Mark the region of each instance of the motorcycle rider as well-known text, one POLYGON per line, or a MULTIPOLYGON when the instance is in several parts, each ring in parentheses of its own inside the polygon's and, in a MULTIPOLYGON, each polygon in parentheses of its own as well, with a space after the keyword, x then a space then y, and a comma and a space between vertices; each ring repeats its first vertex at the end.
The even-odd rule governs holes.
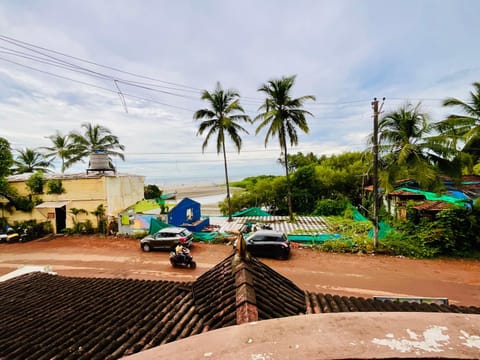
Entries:
POLYGON ((179 241, 179 242, 175 249, 175 253, 177 258, 179 262, 184 263, 185 263, 189 254, 189 251, 185 244, 186 243, 186 239, 185 238, 181 238, 179 241))

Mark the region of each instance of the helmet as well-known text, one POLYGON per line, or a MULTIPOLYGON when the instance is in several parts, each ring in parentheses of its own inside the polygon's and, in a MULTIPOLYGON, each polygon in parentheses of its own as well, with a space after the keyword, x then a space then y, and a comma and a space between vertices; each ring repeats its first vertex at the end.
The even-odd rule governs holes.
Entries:
POLYGON ((183 237, 179 238, 180 245, 181 244, 185 244, 186 242, 186 238, 184 237, 183 237))

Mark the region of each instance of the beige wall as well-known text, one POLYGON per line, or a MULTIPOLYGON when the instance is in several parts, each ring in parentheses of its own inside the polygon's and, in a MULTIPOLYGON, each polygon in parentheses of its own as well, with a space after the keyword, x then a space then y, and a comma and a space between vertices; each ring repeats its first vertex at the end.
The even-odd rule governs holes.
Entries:
POLYGON ((105 177, 106 198, 108 203, 107 210, 107 214, 112 215, 116 215, 131 205, 144 198, 144 177, 140 176, 132 176, 128 177, 105 177))
MULTIPOLYGON (((94 226, 97 226, 97 220, 95 216, 90 213, 103 203, 107 215, 116 215, 124 209, 140 200, 144 198, 144 177, 135 175, 117 175, 78 177, 69 176, 68 178, 62 178, 58 175, 54 178, 60 178, 65 191, 63 194, 47 194, 35 195, 44 202, 51 201, 64 201, 68 202, 66 206, 66 227, 73 227, 73 218, 70 210, 73 208, 83 209, 89 211, 88 215, 80 214, 76 217, 78 221, 91 220, 94 226)), ((19 211, 14 212, 13 214, 5 213, 9 223, 34 219, 40 222, 50 220, 55 231, 55 219, 49 218, 49 213, 55 213, 55 209, 48 209, 33 209, 31 213, 19 211)), ((14 181, 10 183, 17 191, 21 195, 25 196, 29 194, 29 191, 25 184, 25 181, 14 181)))

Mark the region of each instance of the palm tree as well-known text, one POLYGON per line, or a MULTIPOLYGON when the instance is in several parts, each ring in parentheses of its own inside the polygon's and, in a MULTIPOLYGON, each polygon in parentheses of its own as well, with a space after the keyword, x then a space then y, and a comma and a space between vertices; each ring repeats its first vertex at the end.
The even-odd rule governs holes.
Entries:
POLYGON ((68 161, 72 155, 72 150, 73 148, 70 139, 69 135, 63 135, 57 130, 56 133, 47 137, 52 142, 52 146, 42 148, 49 152, 45 155, 48 157, 56 157, 60 158, 61 162, 61 173, 64 173, 67 167, 68 161))
POLYGON ((293 146, 298 144, 298 137, 296 127, 308 134, 309 130, 306 119, 306 115, 314 116, 303 108, 305 100, 315 100, 314 95, 307 95, 292 99, 291 90, 295 82, 296 76, 292 76, 270 80, 261 86, 258 91, 265 93, 266 97, 264 104, 259 107, 259 111, 263 111, 254 119, 261 121, 256 130, 257 135, 264 127, 268 127, 265 139, 265 147, 271 137, 278 136, 281 150, 284 160, 287 184, 288 206, 289 210, 290 220, 293 221, 293 214, 287 150, 287 140, 293 146))
POLYGON ((51 160, 47 159, 44 154, 41 153, 34 149, 28 148, 16 150, 18 154, 14 161, 13 166, 13 172, 17 174, 28 173, 32 173, 37 171, 46 172, 50 172, 52 165, 51 160))
POLYGON ((388 191, 392 190, 396 179, 412 177, 427 188, 433 188, 439 185, 438 169, 451 173, 454 164, 455 154, 454 150, 445 144, 444 139, 438 135, 431 135, 436 128, 436 124, 429 124, 427 114, 420 112, 420 103, 415 106, 407 104, 396 111, 386 114, 379 122, 379 153, 382 170, 380 180, 384 188, 388 191))
POLYGON ((225 141, 227 135, 232 140, 234 145, 239 153, 243 142, 238 132, 242 131, 248 134, 247 130, 236 122, 243 121, 251 123, 250 117, 244 114, 244 110, 241 106, 239 100, 240 94, 235 90, 231 89, 223 90, 219 82, 217 82, 214 92, 204 90, 201 95, 201 99, 208 102, 209 107, 196 111, 193 116, 194 120, 207 119, 199 125, 197 135, 201 135, 206 131, 208 131, 202 146, 202 152, 205 150, 211 137, 217 134, 216 142, 217 148, 217 154, 223 151, 225 177, 226 181, 228 209, 228 221, 232 221, 232 216, 231 201, 227 165, 227 161, 225 141))
POLYGON ((119 143, 118 137, 112 134, 111 130, 103 126, 97 124, 93 125, 89 123, 84 123, 80 126, 84 129, 83 135, 76 132, 71 132, 69 135, 72 141, 71 156, 66 162, 65 166, 67 167, 96 152, 101 152, 106 154, 109 156, 117 156, 124 160, 124 156, 122 152, 117 151, 117 149, 124 151, 125 147, 119 143))
POLYGON ((480 82, 473 83, 474 91, 470 91, 470 100, 465 102, 455 98, 447 98, 442 104, 447 107, 458 107, 465 115, 451 115, 446 119, 439 123, 440 129, 444 130, 444 134, 451 137, 452 139, 457 139, 460 137, 464 144, 462 151, 473 155, 475 163, 480 159, 480 82))

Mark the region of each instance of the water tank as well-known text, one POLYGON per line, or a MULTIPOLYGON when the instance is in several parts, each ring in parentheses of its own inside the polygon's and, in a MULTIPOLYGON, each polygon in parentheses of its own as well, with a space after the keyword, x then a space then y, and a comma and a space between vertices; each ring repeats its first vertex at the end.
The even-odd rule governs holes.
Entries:
POLYGON ((111 162, 109 157, 107 153, 101 152, 95 152, 90 155, 89 168, 88 166, 87 172, 92 171, 104 172, 105 171, 115 171, 115 169, 111 166, 111 162))

